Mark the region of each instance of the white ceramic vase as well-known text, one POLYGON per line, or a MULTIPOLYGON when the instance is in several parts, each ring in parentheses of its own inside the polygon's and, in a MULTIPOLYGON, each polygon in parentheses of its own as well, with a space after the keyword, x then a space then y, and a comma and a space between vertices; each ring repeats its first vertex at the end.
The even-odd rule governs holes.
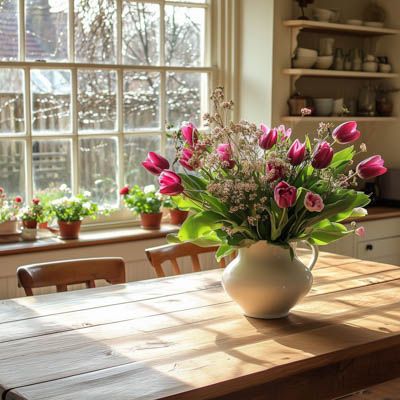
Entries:
POLYGON ((291 308, 311 290, 313 279, 311 271, 318 258, 318 247, 306 243, 312 248, 312 259, 307 267, 296 255, 292 261, 289 250, 279 246, 269 244, 265 241, 260 241, 249 247, 240 249, 238 255, 225 269, 222 276, 223 287, 228 294, 242 309, 245 315, 250 317, 268 319, 281 318, 287 316, 291 308))

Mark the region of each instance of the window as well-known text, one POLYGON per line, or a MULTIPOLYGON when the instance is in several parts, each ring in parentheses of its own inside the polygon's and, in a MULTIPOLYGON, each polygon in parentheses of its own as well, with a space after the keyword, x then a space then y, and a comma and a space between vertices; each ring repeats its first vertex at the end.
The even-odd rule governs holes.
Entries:
POLYGON ((169 144, 164 131, 166 121, 177 126, 183 121, 190 120, 201 126, 201 114, 207 105, 208 85, 212 71, 210 64, 209 34, 210 6, 206 0, 147 0, 142 2, 126 0, 1 0, 0 5, 0 121, 0 183, 10 195, 21 194, 30 199, 36 193, 51 194, 64 184, 71 188, 73 193, 89 190, 96 201, 119 205, 118 189, 126 183, 144 185, 154 182, 154 178, 140 168, 140 164, 150 149, 167 153, 169 144))

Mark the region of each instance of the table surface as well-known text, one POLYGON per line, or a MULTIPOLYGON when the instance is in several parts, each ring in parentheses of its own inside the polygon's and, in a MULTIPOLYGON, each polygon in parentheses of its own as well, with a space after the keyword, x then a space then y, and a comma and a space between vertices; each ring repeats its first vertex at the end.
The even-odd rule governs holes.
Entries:
MULTIPOLYGON (((314 284, 310 293, 286 319, 269 321, 246 318, 224 292, 220 285, 221 269, 211 271, 86 290, 0 301, 0 393, 3 399, 57 400, 74 399, 96 400, 165 399, 270 399, 278 397, 265 397, 265 390, 295 390, 300 394, 296 397, 279 397, 294 399, 321 399, 326 397, 307 397, 306 391, 319 385, 326 392, 336 376, 341 375, 343 384, 349 375, 355 381, 354 371, 365 369, 364 380, 371 381, 376 374, 383 380, 394 378, 383 376, 386 370, 396 373, 400 358, 382 363, 385 367, 376 370, 368 364, 386 351, 386 356, 400 354, 400 312, 399 305, 400 267, 358 260, 322 252, 314 272, 314 284), (313 377, 315 385, 303 384, 313 377), (257 397, 257 387, 264 390, 257 397)), ((346 388, 367 384, 359 380, 346 388)))

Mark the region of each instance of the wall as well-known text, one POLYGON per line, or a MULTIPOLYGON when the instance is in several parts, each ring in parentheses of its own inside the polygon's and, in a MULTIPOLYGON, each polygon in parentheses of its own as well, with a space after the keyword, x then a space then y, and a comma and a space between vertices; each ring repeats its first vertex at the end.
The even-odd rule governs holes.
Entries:
MULTIPOLYGON (((242 118, 258 122, 264 121, 271 126, 280 125, 282 115, 288 115, 287 100, 291 94, 290 79, 281 72, 284 68, 290 67, 290 30, 282 25, 282 21, 296 17, 300 13, 294 0, 242 0, 240 26, 241 32, 240 109, 242 118)), ((400 122, 364 122, 359 125, 370 154, 382 154, 388 166, 400 168, 400 141, 397 133, 400 127, 400 122)), ((316 94, 322 96, 348 96, 358 92, 364 80, 350 81, 324 80, 312 78, 298 80, 298 86, 303 92, 316 94)), ((316 0, 314 5, 308 7, 307 11, 310 15, 312 7, 340 8, 344 20, 362 16, 363 10, 370 0, 335 0, 334 6, 332 0, 316 0)), ((376 44, 376 54, 389 55, 395 71, 400 72, 400 60, 394 50, 400 48, 400 35, 380 38, 376 44)), ((387 10, 387 26, 399 28, 400 4, 399 0, 380 0, 379 3, 387 10)), ((302 122, 298 124, 289 124, 298 136, 316 130, 316 123, 302 122)), ((350 37, 338 37, 339 46, 350 47, 355 46, 358 41, 350 37)), ((400 95, 396 93, 394 115, 400 115, 400 95)), ((400 78, 385 83, 400 88, 400 78)), ((375 48, 374 42, 369 42, 366 47, 375 48)), ((316 47, 318 42, 307 44, 316 47)))

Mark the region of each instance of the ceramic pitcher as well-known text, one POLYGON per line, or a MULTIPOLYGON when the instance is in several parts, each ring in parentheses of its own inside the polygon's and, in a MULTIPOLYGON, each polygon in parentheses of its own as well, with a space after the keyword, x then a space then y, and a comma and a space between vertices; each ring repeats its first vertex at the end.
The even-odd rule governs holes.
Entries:
MULTIPOLYGON (((289 250, 279 246, 269 244, 265 241, 260 241, 249 247, 239 249, 238 255, 225 269, 222 278, 223 287, 228 294, 242 309, 244 314, 250 317, 268 319, 281 318, 287 316, 291 308, 311 290, 313 279, 311 271, 318 259, 318 248, 307 243, 312 249, 312 259, 307 267, 296 255, 291 259, 289 250)), ((296 253, 296 244, 292 248, 296 253)))

